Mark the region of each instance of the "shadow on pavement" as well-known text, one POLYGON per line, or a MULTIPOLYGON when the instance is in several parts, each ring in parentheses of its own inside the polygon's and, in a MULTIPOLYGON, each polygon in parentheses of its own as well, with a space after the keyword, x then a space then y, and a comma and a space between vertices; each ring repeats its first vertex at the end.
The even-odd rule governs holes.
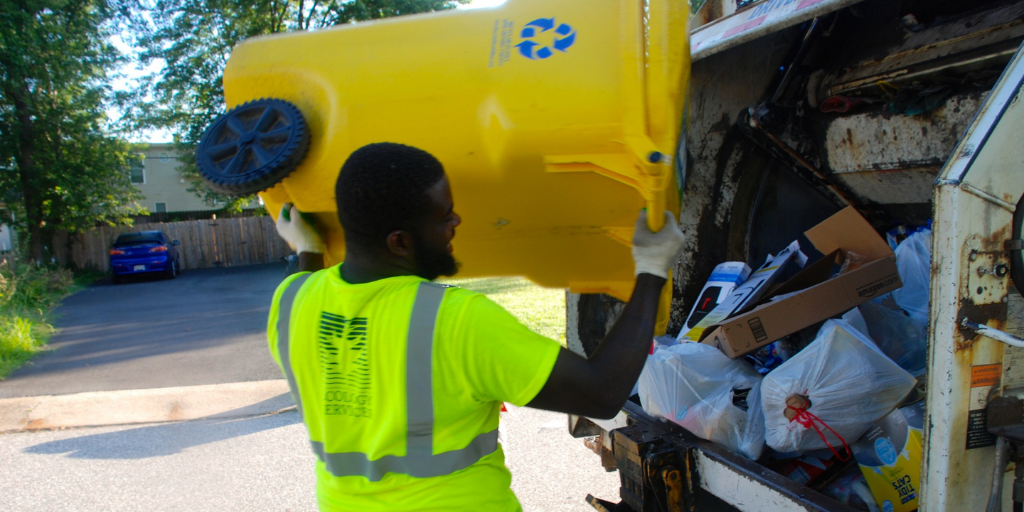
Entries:
POLYGON ((293 410, 281 413, 257 416, 244 416, 266 410, 265 404, 281 400, 285 394, 249 406, 191 421, 167 423, 81 436, 38 444, 24 449, 26 453, 41 455, 57 455, 64 454, 69 458, 81 459, 130 460, 173 455, 194 447, 295 424, 301 421, 298 414, 293 410))

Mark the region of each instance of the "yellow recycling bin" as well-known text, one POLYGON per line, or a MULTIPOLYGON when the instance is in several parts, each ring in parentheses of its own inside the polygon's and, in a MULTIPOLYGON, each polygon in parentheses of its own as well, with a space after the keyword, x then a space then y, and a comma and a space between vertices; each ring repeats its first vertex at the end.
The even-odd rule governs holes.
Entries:
MULTIPOLYGON (((629 244, 639 209, 679 211, 675 156, 689 71, 686 1, 651 0, 646 10, 640 0, 511 0, 495 8, 434 13, 363 23, 332 29, 255 38, 238 45, 229 59, 223 80, 228 107, 263 98, 283 99, 297 107, 308 125, 309 141, 306 157, 283 181, 260 194, 272 216, 288 201, 313 216, 327 239, 329 265, 344 259, 344 235, 335 214, 334 184, 342 164, 355 149, 372 142, 397 142, 424 149, 438 158, 446 169, 462 224, 453 243, 464 276, 524 276, 541 285, 628 299, 634 280, 629 244)), ((652 229, 660 229, 663 218, 652 214, 652 229)), ((662 313, 661 333, 668 320, 662 313)))

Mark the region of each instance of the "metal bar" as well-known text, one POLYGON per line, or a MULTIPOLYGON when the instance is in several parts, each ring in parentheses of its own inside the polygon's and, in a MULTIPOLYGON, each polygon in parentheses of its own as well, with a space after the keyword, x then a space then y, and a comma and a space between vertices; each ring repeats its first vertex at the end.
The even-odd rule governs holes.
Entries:
POLYGON ((798 67, 805 57, 820 23, 819 18, 814 18, 803 39, 796 55, 791 63, 786 69, 782 79, 773 96, 770 101, 775 104, 782 95, 792 79, 794 69, 798 67))
POLYGON ((728 16, 702 26, 691 33, 691 57, 695 61, 739 45, 799 24, 860 2, 862 0, 806 0, 798 2, 779 0, 764 0, 728 16))
POLYGON ((993 203, 1011 212, 1015 212, 1015 205, 1001 199, 993 195, 966 182, 964 182, 959 185, 963 190, 985 200, 993 203))
POLYGON ((755 134, 761 136, 750 138, 770 152, 772 148, 786 157, 798 172, 801 168, 807 172, 801 173, 809 182, 841 206, 857 206, 861 203, 842 187, 822 172, 798 152, 766 129, 759 121, 752 108, 747 111, 747 124, 751 130, 744 130, 745 135, 755 134))
POLYGON ((965 316, 961 321, 961 325, 965 328, 992 339, 1014 347, 1024 348, 1024 339, 1015 336, 998 329, 982 324, 972 322, 965 316))

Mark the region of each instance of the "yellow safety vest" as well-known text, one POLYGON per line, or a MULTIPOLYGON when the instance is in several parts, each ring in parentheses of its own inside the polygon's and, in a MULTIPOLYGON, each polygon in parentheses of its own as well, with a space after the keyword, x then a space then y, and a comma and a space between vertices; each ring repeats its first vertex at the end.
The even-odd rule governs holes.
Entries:
MULTIPOLYGON (((447 287, 426 281, 419 283, 409 320, 406 344, 406 455, 388 455, 372 460, 365 452, 332 452, 327 450, 323 439, 317 439, 315 433, 311 432, 311 443, 313 451, 329 472, 337 477, 363 476, 372 482, 380 481, 387 473, 403 474, 418 478, 426 478, 447 475, 468 467, 497 449, 498 429, 478 434, 465 448, 433 454, 434 440, 434 398, 432 373, 434 332, 439 310, 447 287)), ((302 417, 306 418, 311 414, 322 414, 325 406, 320 396, 302 396, 291 360, 289 333, 295 299, 299 291, 312 274, 303 274, 294 279, 282 293, 279 304, 277 324, 278 341, 277 348, 281 364, 294 400, 302 417)), ((359 333, 358 319, 349 319, 349 328, 359 333)))

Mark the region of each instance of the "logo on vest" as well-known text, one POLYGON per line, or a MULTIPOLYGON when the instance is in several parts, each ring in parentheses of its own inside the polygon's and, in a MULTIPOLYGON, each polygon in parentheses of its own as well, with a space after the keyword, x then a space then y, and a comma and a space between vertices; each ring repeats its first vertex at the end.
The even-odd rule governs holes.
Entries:
POLYGON ((322 311, 319 329, 319 347, 320 359, 326 382, 324 397, 325 416, 340 415, 362 418, 371 418, 372 412, 371 380, 367 345, 368 319, 364 317, 347 318, 322 311))

